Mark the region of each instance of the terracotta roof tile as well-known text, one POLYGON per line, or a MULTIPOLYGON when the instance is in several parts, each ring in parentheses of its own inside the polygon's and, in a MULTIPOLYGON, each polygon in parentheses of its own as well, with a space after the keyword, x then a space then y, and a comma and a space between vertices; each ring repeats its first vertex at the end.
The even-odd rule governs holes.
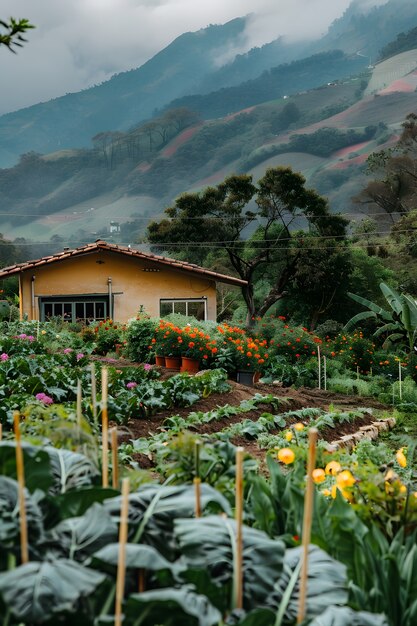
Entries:
POLYGON ((212 271, 194 264, 150 253, 147 253, 124 246, 109 243, 102 240, 97 241, 74 249, 65 250, 58 253, 22 263, 13 265, 0 270, 0 279, 44 265, 61 261, 76 256, 81 256, 87 253, 99 250, 103 250, 154 262, 177 269, 202 275, 217 281, 241 286, 248 284, 244 280, 212 271))

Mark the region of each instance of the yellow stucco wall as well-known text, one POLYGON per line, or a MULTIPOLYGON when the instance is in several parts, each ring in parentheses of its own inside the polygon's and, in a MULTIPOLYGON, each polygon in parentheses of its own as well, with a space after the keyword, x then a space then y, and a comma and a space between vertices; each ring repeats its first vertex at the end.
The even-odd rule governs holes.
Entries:
POLYGON ((39 319, 39 298, 43 296, 87 295, 94 294, 107 295, 111 277, 111 289, 114 296, 114 304, 113 319, 123 322, 136 315, 141 305, 147 313, 153 316, 159 316, 160 298, 207 298, 207 319, 216 320, 216 287, 214 281, 190 272, 184 272, 152 262, 108 251, 99 250, 88 254, 63 260, 22 272, 21 277, 21 313, 31 319, 39 319), (159 271, 149 272, 143 270, 156 267, 159 271))

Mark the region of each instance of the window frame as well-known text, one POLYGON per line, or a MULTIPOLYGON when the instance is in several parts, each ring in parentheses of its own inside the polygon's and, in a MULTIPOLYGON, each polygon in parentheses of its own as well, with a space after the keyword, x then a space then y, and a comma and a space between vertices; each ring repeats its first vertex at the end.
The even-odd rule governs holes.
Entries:
POLYGON ((198 303, 203 304, 204 308, 204 317, 201 321, 207 321, 207 298, 208 297, 204 296, 199 298, 160 298, 159 303, 159 315, 161 318, 166 316, 170 314, 169 312, 163 316, 161 312, 161 308, 162 304, 167 304, 172 303, 172 314, 177 313, 174 309, 175 303, 186 303, 186 310, 185 317, 194 317, 193 315, 189 315, 188 310, 188 303, 198 303))
POLYGON ((49 319, 45 314, 45 305, 52 305, 53 312, 55 305, 62 304, 62 315, 53 315, 50 317, 62 317, 63 320, 72 323, 80 322, 87 323, 91 321, 99 321, 107 319, 110 313, 109 302, 109 298, 108 294, 75 294, 73 295, 46 295, 38 297, 39 313, 39 319, 43 322, 49 319), (86 304, 93 304, 95 315, 97 311, 96 307, 98 303, 103 306, 104 317, 96 317, 86 316, 86 304), (84 308, 84 317, 76 317, 76 306, 81 304, 84 308), (64 318, 65 309, 70 310, 64 305, 70 305, 71 317, 64 318))

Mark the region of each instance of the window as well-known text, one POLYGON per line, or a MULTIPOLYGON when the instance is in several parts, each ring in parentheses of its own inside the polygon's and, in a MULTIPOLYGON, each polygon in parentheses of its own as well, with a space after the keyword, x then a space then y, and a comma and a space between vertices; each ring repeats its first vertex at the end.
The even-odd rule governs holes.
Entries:
POLYGON ((186 316, 191 316, 199 320, 205 320, 207 316, 206 313, 206 301, 205 297, 200 299, 160 299, 160 317, 164 317, 172 313, 179 313, 186 316))
POLYGON ((98 320, 103 320, 107 318, 109 309, 107 296, 64 296, 60 297, 39 297, 40 315, 41 321, 47 321, 54 317, 59 317, 68 322, 86 322, 98 320))

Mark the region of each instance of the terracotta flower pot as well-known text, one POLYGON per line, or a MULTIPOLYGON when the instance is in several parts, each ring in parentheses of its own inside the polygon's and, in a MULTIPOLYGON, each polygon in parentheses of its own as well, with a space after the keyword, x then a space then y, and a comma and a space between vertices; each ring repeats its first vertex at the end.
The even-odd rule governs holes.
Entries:
POLYGON ((156 355, 155 358, 155 362, 157 366, 165 367, 166 365, 166 363, 165 356, 160 356, 156 355))
POLYGON ((200 364, 199 360, 194 358, 183 356, 182 355, 181 366, 181 372, 186 372, 195 374, 196 373, 201 370, 200 369, 200 364))
POLYGON ((181 357, 176 357, 166 356, 165 359, 165 364, 166 368, 170 369, 177 370, 179 371, 181 366, 181 357))

